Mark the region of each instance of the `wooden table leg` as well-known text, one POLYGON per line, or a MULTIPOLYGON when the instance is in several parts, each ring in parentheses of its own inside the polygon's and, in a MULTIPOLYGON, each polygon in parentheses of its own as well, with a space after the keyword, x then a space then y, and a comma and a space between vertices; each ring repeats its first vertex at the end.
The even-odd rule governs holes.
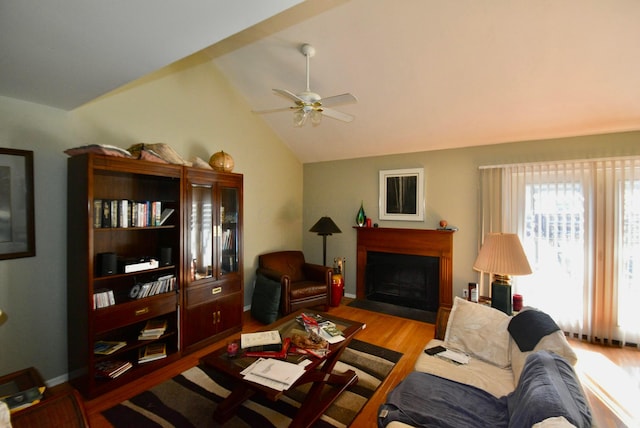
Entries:
POLYGON ((213 415, 214 420, 219 423, 224 423, 234 416, 238 407, 248 399, 255 394, 255 390, 240 382, 233 390, 216 408, 213 415))
POLYGON ((343 373, 326 373, 319 371, 309 376, 308 381, 314 382, 291 424, 289 428, 309 427, 320 417, 343 391, 358 381, 358 377, 353 370, 349 370, 343 373), (333 386, 327 391, 323 391, 325 385, 333 386))

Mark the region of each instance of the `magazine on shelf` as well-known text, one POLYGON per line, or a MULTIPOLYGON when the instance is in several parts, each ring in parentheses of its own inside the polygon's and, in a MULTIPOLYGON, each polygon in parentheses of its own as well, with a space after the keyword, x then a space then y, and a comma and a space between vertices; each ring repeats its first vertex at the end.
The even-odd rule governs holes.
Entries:
POLYGON ((96 341, 94 344, 94 353, 100 355, 107 355, 111 354, 127 345, 127 342, 123 341, 96 341))
POLYGON ((166 343, 154 343, 144 347, 140 349, 138 362, 143 363, 153 361, 167 357, 166 350, 166 343))
POLYGON ((115 378, 126 372, 128 370, 133 367, 132 363, 128 361, 110 360, 108 361, 103 361, 96 363, 95 368, 96 373, 96 377, 101 378, 115 378))

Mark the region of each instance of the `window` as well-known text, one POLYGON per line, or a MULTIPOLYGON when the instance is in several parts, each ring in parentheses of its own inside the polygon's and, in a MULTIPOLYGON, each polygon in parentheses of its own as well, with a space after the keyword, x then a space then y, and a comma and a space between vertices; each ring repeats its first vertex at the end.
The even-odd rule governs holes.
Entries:
POLYGON ((514 291, 524 295, 525 305, 538 307, 551 314, 565 331, 595 340, 640 343, 640 312, 637 307, 640 300, 640 158, 627 158, 586 161, 543 163, 481 168, 483 232, 498 231, 518 233, 534 273, 529 276, 517 277, 514 282, 514 291))

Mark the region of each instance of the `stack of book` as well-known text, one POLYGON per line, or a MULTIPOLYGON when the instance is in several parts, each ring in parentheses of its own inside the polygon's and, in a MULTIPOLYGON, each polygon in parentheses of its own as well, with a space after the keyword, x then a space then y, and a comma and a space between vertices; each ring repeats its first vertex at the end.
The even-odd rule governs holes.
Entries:
POLYGON ((166 357, 166 345, 163 343, 154 343, 144 347, 140 349, 139 354, 138 363, 144 363, 161 359, 166 357))
POLYGON ((124 341, 96 341, 94 344, 94 354, 101 355, 109 355, 122 348, 128 343, 124 341))
POLYGON ((167 328, 167 321, 160 319, 153 319, 148 321, 138 337, 138 340, 154 340, 160 338, 165 332, 167 328))
POLYGON ((283 341, 281 337, 280 332, 276 330, 262 332, 241 334, 241 346, 246 356, 255 357, 264 357, 279 358, 283 359, 287 357, 287 353, 290 345, 290 338, 287 338, 283 341))
POLYGON ((127 361, 110 360, 108 361, 101 361, 96 364, 96 377, 101 378, 115 378, 123 374, 133 366, 131 362, 127 361))

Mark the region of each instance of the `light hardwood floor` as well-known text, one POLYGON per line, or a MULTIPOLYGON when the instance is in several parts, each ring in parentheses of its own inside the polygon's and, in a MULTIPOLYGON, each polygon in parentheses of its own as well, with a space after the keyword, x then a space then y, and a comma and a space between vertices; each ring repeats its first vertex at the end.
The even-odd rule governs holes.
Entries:
MULTIPOLYGON (((403 356, 389 376, 367 403, 351 427, 375 427, 378 408, 390 391, 413 369, 414 362, 423 349, 426 342, 434 336, 434 325, 349 307, 344 305, 328 310, 333 315, 366 323, 367 327, 357 335, 358 339, 401 352, 403 356)), ((190 368, 198 363, 199 358, 225 344, 225 340, 189 355, 161 370, 147 376, 132 384, 85 402, 90 424, 94 428, 110 427, 111 425, 101 416, 100 412, 190 368)), ((602 367, 603 360, 609 361, 612 366, 626 373, 638 389, 640 378, 640 352, 634 349, 626 349, 612 348, 572 341, 571 343, 582 356, 599 356, 593 361, 589 361, 579 370, 595 373, 602 367)), ((624 427, 633 423, 632 417, 622 412, 620 418, 597 397, 597 394, 611 403, 610 390, 606 390, 606 385, 599 385, 606 393, 602 394, 587 393, 597 425, 601 427, 624 427)), ((259 330, 265 326, 253 320, 246 312, 243 332, 249 332, 259 330)), ((603 381, 596 376, 589 382, 597 384, 603 381)), ((624 404, 623 396, 617 401, 624 404)))

